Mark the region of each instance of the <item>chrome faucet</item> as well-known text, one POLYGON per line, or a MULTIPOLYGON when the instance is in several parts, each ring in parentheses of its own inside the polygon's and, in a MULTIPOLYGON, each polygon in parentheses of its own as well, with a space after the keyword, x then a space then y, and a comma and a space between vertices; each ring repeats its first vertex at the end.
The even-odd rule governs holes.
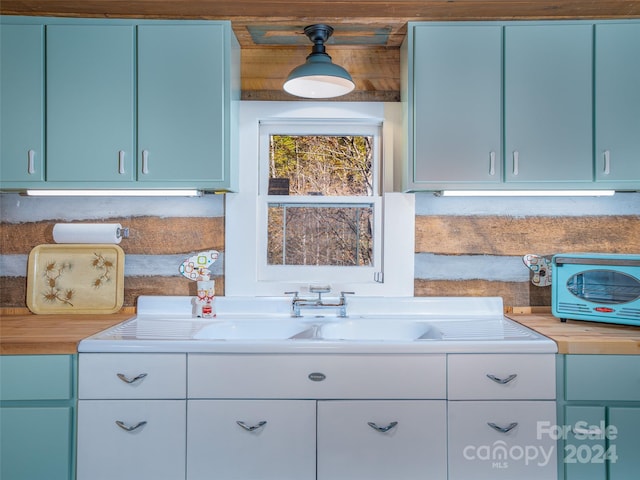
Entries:
POLYGON ((341 291, 339 299, 336 301, 331 301, 327 302, 323 300, 322 295, 324 293, 328 293, 331 291, 329 286, 309 286, 309 292, 318 294, 317 298, 306 298, 300 297, 298 291, 284 292, 288 295, 293 295, 291 306, 291 313, 292 317, 301 317, 301 308, 320 309, 334 308, 339 310, 338 316, 342 318, 347 317, 347 302, 346 295, 356 293, 354 292, 341 291))

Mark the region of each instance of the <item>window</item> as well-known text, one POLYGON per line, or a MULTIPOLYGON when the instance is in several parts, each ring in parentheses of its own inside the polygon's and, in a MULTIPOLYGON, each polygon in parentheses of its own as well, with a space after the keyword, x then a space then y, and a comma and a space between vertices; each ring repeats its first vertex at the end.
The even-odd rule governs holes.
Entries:
POLYGON ((284 275, 295 278, 309 277, 329 283, 338 276, 356 281, 372 280, 381 273, 381 199, 379 181, 380 147, 380 124, 370 123, 333 122, 261 122, 260 127, 260 175, 259 202, 263 229, 260 233, 259 278, 265 280, 278 279, 284 275))
POLYGON ((361 102, 258 102, 244 101, 239 103, 240 121, 238 148, 239 191, 225 195, 224 291, 227 296, 281 296, 287 291, 298 291, 303 295, 310 284, 319 283, 331 285, 333 292, 354 291, 357 295, 408 296, 413 295, 414 227, 415 211, 413 194, 393 193, 394 157, 401 158, 402 144, 402 105, 361 102), (360 159, 354 159, 354 151, 364 153, 360 159))

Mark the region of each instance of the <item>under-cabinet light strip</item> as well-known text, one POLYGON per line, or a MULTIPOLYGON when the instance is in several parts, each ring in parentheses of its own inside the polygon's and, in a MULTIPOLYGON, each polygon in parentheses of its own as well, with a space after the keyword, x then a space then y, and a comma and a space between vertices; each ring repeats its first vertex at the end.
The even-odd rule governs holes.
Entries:
POLYGON ((181 189, 133 190, 107 189, 85 190, 54 190, 30 189, 26 191, 26 195, 31 196, 121 196, 162 196, 189 197, 202 196, 202 192, 194 189, 181 189))
POLYGON ((502 197, 517 196, 521 197, 526 196, 561 196, 565 197, 574 196, 613 196, 616 190, 485 190, 445 190, 436 194, 440 196, 459 197, 477 197, 481 196, 485 197, 498 196, 502 197))

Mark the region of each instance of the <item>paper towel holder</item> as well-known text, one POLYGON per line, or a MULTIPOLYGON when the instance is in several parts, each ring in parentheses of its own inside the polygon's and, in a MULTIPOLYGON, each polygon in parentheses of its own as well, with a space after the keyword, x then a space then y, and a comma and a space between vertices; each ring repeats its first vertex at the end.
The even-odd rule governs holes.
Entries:
POLYGON ((56 223, 53 227, 53 239, 55 243, 119 243, 124 238, 129 238, 130 233, 129 228, 123 226, 119 223, 56 223))
POLYGON ((116 236, 119 238, 129 238, 129 228, 127 227, 118 227, 116 231, 116 236))

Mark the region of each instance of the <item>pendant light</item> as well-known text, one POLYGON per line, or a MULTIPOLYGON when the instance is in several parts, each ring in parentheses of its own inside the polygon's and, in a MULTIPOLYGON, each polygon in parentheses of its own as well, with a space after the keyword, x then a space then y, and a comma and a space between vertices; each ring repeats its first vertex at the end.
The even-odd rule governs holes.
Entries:
POLYGON ((330 98, 345 95, 354 89, 355 85, 349 73, 341 66, 332 63, 331 58, 325 51, 325 44, 333 32, 333 27, 322 24, 316 24, 305 27, 304 33, 314 44, 311 52, 307 57, 306 62, 292 70, 283 86, 285 91, 296 96, 308 98, 330 98))

